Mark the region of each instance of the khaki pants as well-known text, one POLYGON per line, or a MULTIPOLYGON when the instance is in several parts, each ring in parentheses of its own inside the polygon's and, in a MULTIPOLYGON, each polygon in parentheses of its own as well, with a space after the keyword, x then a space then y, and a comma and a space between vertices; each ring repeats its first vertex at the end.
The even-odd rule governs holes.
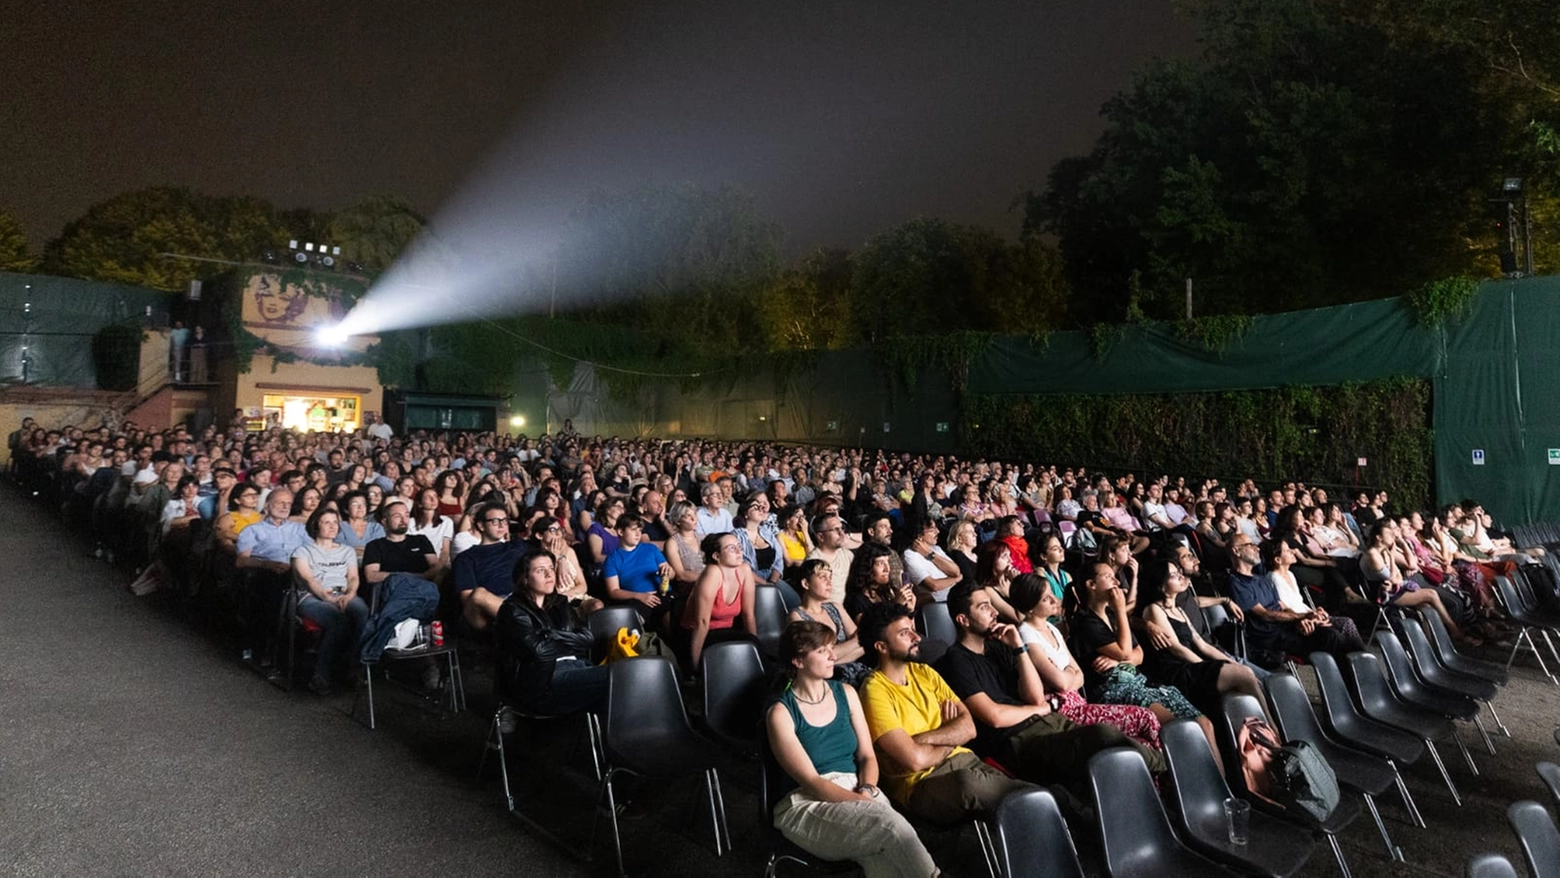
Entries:
MULTIPOLYGON (((935 876, 939 871, 907 820, 894 809, 880 792, 872 801, 825 802, 811 798, 799 788, 779 802, 775 809, 774 826, 792 843, 824 859, 855 861, 868 878, 899 876, 935 876)), ((847 790, 853 789, 857 782, 855 773, 836 772, 823 775, 825 779, 847 790)))
POLYGON ((990 813, 1005 796, 1012 792, 1033 789, 1033 784, 1012 778, 986 764, 972 753, 966 752, 950 756, 912 787, 905 810, 930 822, 945 825, 959 823, 979 813, 990 813))

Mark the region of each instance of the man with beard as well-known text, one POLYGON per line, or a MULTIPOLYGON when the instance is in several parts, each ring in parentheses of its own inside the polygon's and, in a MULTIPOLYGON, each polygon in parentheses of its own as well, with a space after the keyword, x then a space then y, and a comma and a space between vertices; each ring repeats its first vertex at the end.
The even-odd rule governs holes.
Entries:
POLYGON ((1081 797, 1088 786, 1087 760, 1095 753, 1112 747, 1131 746, 1138 750, 1153 773, 1166 769, 1162 755, 1128 738, 1119 728, 1106 724, 1078 725, 1057 712, 1062 703, 1059 694, 1047 695, 1038 672, 1026 654, 1017 627, 1000 621, 988 590, 971 583, 960 583, 949 590, 947 602, 960 638, 935 665, 973 717, 977 732, 972 746, 977 755, 995 760, 1019 778, 1038 783, 1060 783, 1081 797))
MULTIPOLYGON (((409 618, 431 621, 438 607, 439 593, 433 581, 442 571, 439 555, 425 535, 408 533, 410 515, 405 498, 393 497, 386 500, 378 512, 386 536, 368 542, 365 548, 363 578, 368 585, 370 606, 376 610, 365 631, 365 645, 374 647, 365 650, 364 659, 377 660, 379 650, 396 624, 409 618)), ((426 689, 435 690, 442 684, 438 663, 430 656, 423 665, 422 681, 426 689)))
POLYGON ((873 605, 862 615, 857 635, 878 666, 861 687, 861 700, 870 735, 881 763, 880 786, 899 807, 914 815, 936 823, 953 824, 993 808, 1009 793, 1031 789, 1033 785, 1010 777, 983 762, 966 745, 976 738, 977 728, 970 711, 936 671, 918 660, 920 639, 909 611, 898 603, 884 602, 873 605))

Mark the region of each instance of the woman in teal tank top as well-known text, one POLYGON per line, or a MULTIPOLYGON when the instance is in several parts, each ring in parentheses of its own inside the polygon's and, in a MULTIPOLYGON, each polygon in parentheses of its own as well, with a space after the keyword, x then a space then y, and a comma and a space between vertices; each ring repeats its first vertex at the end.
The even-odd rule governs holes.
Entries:
POLYGON ((826 625, 809 621, 793 621, 784 629, 778 653, 792 680, 766 714, 766 727, 771 750, 783 771, 796 787, 774 807, 774 825, 789 841, 824 860, 855 860, 866 876, 935 876, 939 871, 912 828, 877 788, 878 766, 858 696, 853 688, 833 680, 835 632, 826 625))

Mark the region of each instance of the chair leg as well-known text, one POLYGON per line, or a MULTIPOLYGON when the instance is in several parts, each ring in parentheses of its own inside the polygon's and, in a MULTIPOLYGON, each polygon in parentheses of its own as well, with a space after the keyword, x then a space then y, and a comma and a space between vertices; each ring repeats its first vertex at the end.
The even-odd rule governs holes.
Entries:
POLYGON ((996 852, 990 827, 983 819, 975 819, 974 824, 976 833, 990 878, 1002 878, 1000 862, 996 852))
POLYGON ((715 845, 715 851, 717 858, 724 855, 724 842, 721 831, 719 809, 716 803, 715 791, 715 782, 713 778, 713 769, 704 771, 704 782, 709 806, 715 845))
POLYGON ((1373 796, 1362 793, 1362 797, 1386 846, 1389 858, 1398 862, 1404 862, 1404 857, 1400 848, 1394 844, 1381 817, 1373 796))
POLYGON ((1497 755, 1496 750, 1490 736, 1485 728, 1479 715, 1474 715, 1473 720, 1483 740, 1489 755, 1493 756, 1497 755))
POLYGON ((1512 734, 1502 721, 1493 705, 1493 699, 1483 703, 1489 710, 1498 730, 1507 737, 1511 738, 1512 734))
POLYGON ((1442 776, 1454 800, 1454 803, 1460 807, 1462 804, 1460 795, 1433 741, 1427 738, 1424 741, 1431 756, 1442 776))
POLYGON ((1470 753, 1454 727, 1453 732, 1453 739, 1464 757, 1470 769, 1470 772, 1475 776, 1479 776, 1480 772, 1470 753))
POLYGON ((375 710, 373 688, 373 664, 364 664, 366 697, 368 702, 369 726, 370 730, 375 730, 376 726, 375 710))
POLYGON ((1426 824, 1414 801, 1398 766, 1395 761, 1389 761, 1395 773, 1395 782, 1405 807, 1414 825, 1420 828, 1426 828, 1426 824))
POLYGON ((502 725, 502 719, 504 710, 501 706, 495 714, 493 721, 493 727, 496 738, 496 748, 498 752, 503 788, 505 796, 507 810, 512 814, 515 810, 515 802, 507 771, 507 758, 502 725))
POLYGON ((776 854, 772 852, 769 856, 766 865, 764 874, 766 878, 776 878, 778 862, 778 858, 776 854))
POLYGON ((602 779, 603 748, 599 717, 595 713, 586 712, 586 717, 588 741, 591 750, 594 772, 598 782, 602 779))
POLYGON ((1291 659, 1286 659, 1285 665, 1287 670, 1290 674, 1298 679, 1298 665, 1291 659))
POLYGON ((714 790, 716 803, 718 807, 721 832, 724 838, 725 847, 728 852, 733 849, 723 794, 723 790, 719 777, 717 769, 711 769, 711 776, 714 782, 713 786, 714 790))
POLYGON ((1337 861, 1343 878, 1352 878, 1352 873, 1349 867, 1340 842, 1336 834, 1328 833, 1327 838, 1337 861))
POLYGON ((1559 666, 1560 664, 1560 651, 1557 651, 1556 647, 1547 630, 1541 629, 1539 630, 1549 649, 1551 656, 1559 666))
POLYGON ((615 795, 612 782, 614 772, 609 769, 603 781, 604 789, 613 836, 614 847, 619 877, 626 876, 624 865, 619 828, 618 815, 616 809, 615 795))

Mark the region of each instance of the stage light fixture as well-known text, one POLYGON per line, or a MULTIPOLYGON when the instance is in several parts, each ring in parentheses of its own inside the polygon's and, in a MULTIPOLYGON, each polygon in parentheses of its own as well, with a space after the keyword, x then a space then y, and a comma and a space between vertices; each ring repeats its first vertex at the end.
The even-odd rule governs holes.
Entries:
POLYGON ((306 253, 299 251, 294 254, 294 260, 300 264, 304 264, 308 262, 308 257, 306 253))
POLYGON ((315 334, 317 343, 324 347, 336 348, 345 344, 350 337, 350 332, 339 323, 320 327, 315 334))

